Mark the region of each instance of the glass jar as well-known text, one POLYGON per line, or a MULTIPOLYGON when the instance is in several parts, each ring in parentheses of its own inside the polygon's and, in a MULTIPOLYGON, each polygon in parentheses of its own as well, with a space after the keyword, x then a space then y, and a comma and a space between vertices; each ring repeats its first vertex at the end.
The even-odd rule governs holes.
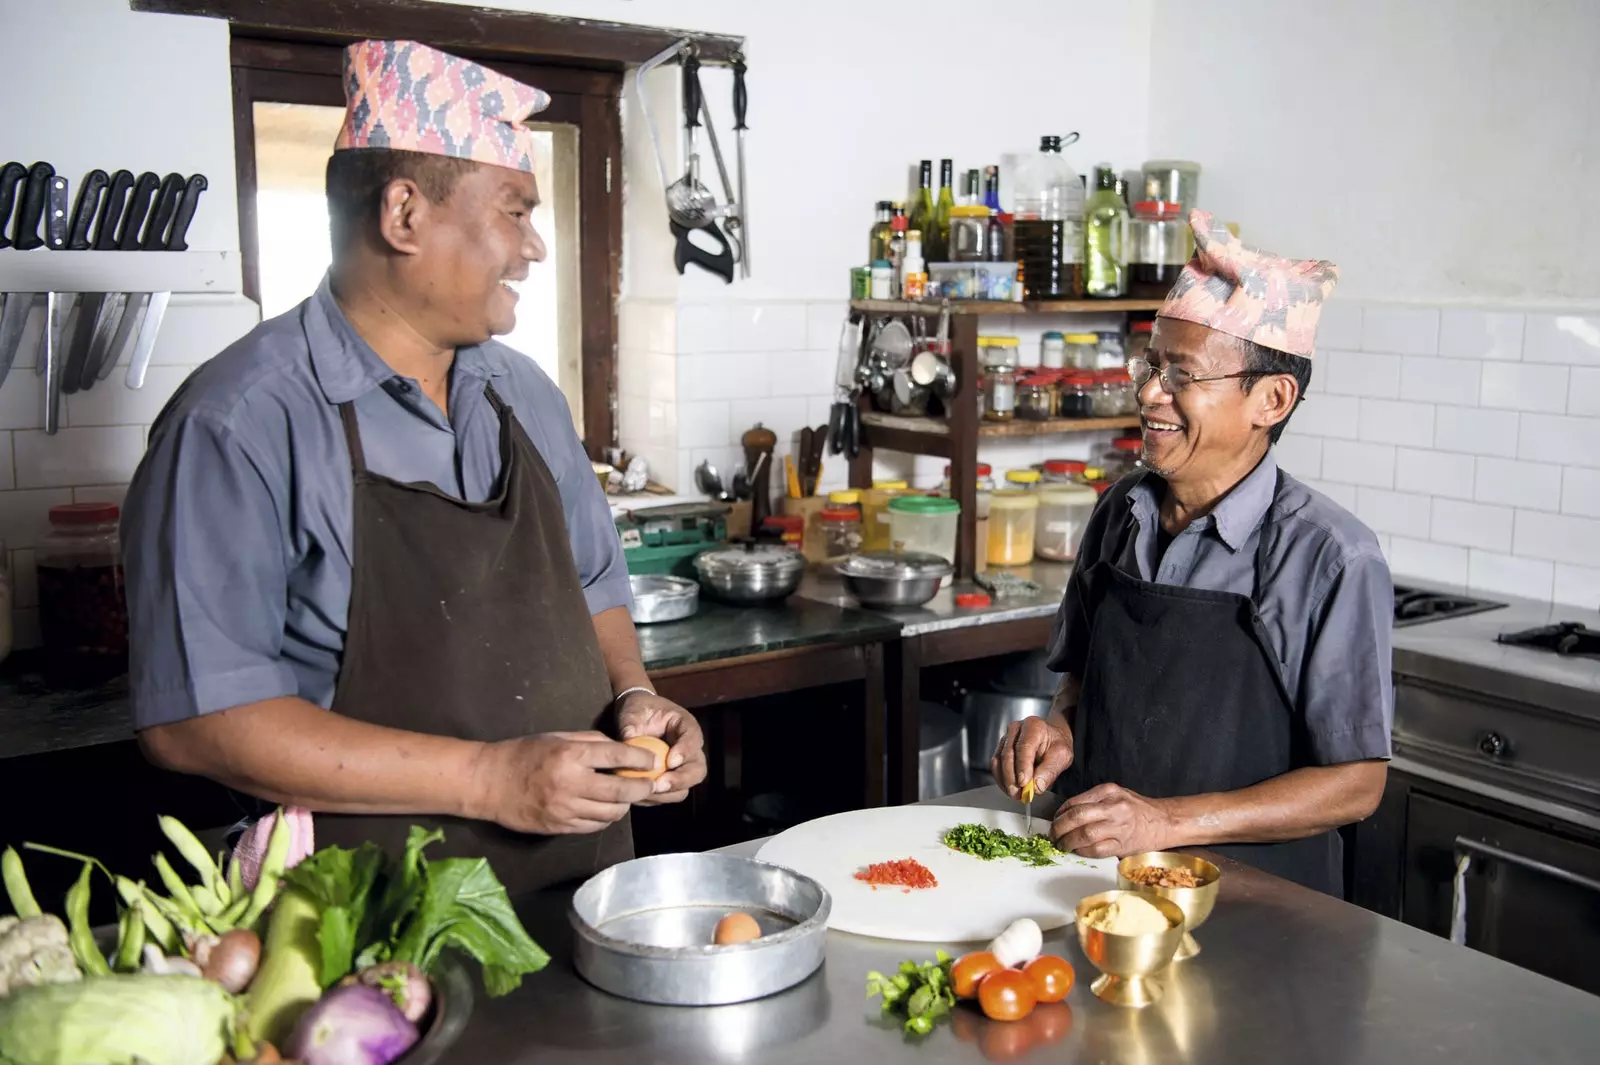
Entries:
POLYGON ((1047 485, 1056 484, 1080 484, 1085 483, 1084 473, 1088 466, 1085 462, 1076 460, 1050 459, 1044 462, 1041 469, 1043 483, 1047 485))
POLYGON ((1017 490, 1004 490, 995 492, 991 501, 986 546, 987 564, 994 566, 1009 566, 1024 565, 1032 561, 1034 550, 1034 536, 1039 500, 1036 493, 1017 490))
POLYGON ((1092 415, 1096 418, 1109 418, 1121 416, 1122 411, 1122 401, 1117 385, 1106 372, 1099 372, 1094 375, 1094 388, 1090 394, 1092 415))
POLYGON ((1101 446, 1096 452, 1096 463, 1103 472, 1104 479, 1115 480, 1134 470, 1138 466, 1142 452, 1142 440, 1137 437, 1118 437, 1101 446))
POLYGON ((777 535, 784 544, 799 549, 803 543, 805 520, 802 514, 782 514, 780 515, 771 515, 763 519, 762 528, 770 535, 777 535))
POLYGON ((1029 491, 1037 488, 1042 481, 1042 474, 1037 469, 1018 469, 1008 471, 1005 477, 1005 489, 1010 490, 1018 490, 1029 491))
POLYGON ((990 210, 982 205, 956 205, 950 209, 950 235, 948 251, 948 261, 962 263, 987 261, 987 235, 990 210))
POLYGON ((1164 298, 1171 289, 1188 258, 1188 231, 1182 217, 1182 206, 1177 203, 1141 199, 1133 205, 1133 216, 1129 224, 1130 296, 1137 298, 1164 298))
POLYGON ((1039 372, 1018 379, 1017 387, 1016 413, 1019 418, 1031 421, 1047 421, 1054 417, 1055 407, 1055 389, 1056 375, 1039 372))
POLYGON ((1095 370, 1107 370, 1126 367, 1126 353, 1124 349, 1120 332, 1102 332, 1097 334, 1096 347, 1095 370))
POLYGON ((1057 404, 1058 416, 1065 418, 1088 418, 1093 416, 1093 391, 1095 387, 1095 381, 1092 372, 1076 371, 1064 375, 1058 387, 1058 400, 1057 404))
POLYGON ((128 621, 118 531, 119 507, 109 503, 79 503, 54 506, 49 511, 49 531, 37 546, 35 553, 42 641, 50 664, 64 675, 87 680, 104 680, 127 671, 128 621))
POLYGON ((1058 331, 1047 331, 1041 336, 1039 365, 1046 369, 1064 369, 1066 365, 1066 345, 1064 334, 1058 331))
POLYGON ((1093 489, 1085 485, 1044 486, 1037 494, 1039 502, 1036 524, 1034 550, 1037 557, 1060 562, 1073 561, 1086 524, 1093 512, 1098 496, 1093 489))
POLYGON ((1074 333, 1065 335, 1067 367, 1080 370, 1095 370, 1098 336, 1093 333, 1074 333))
POLYGON ((854 511, 859 520, 861 513, 861 507, 862 491, 857 489, 843 489, 829 492, 827 498, 828 508, 835 509, 849 508, 854 511))
POLYGON ((983 418, 988 421, 1003 422, 1012 420, 1015 415, 1016 395, 1016 373, 1011 367, 990 365, 985 369, 983 418))
POLYGON ((850 506, 835 507, 830 506, 819 513, 819 521, 822 534, 824 563, 835 563, 845 557, 858 553, 862 547, 862 525, 861 516, 858 509, 850 506))
POLYGON ((864 491, 861 498, 862 518, 862 549, 868 551, 888 549, 891 537, 888 505, 891 500, 910 491, 908 484, 905 480, 883 480, 874 482, 873 487, 864 491))
POLYGON ((1147 352, 1152 338, 1154 321, 1139 321, 1131 324, 1126 344, 1126 352, 1129 359, 1138 358, 1142 359, 1147 358, 1147 352))
POLYGON ((931 496, 903 496, 890 501, 891 550, 904 553, 926 553, 954 562, 957 532, 961 505, 953 499, 931 496))
MULTIPOLYGON (((992 468, 990 464, 981 462, 976 465, 976 483, 978 491, 991 491, 995 488, 992 476, 992 468)), ((945 494, 951 494, 951 466, 947 463, 945 467, 940 489, 945 494)))
POLYGON ((1020 340, 1014 336, 980 336, 978 340, 980 363, 986 367, 1000 366, 1014 369, 1020 367, 1020 340))

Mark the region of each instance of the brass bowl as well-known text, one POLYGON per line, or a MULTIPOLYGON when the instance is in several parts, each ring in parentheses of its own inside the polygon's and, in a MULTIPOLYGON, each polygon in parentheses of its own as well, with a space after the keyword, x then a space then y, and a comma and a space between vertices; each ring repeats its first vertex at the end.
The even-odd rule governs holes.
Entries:
POLYGON ((1201 948, 1192 933, 1204 923, 1213 909, 1219 887, 1221 873, 1217 866, 1201 858, 1172 852, 1146 852, 1125 857, 1119 861, 1117 869, 1117 885, 1120 889, 1141 891, 1158 895, 1177 904, 1185 915, 1185 930, 1173 961, 1182 961, 1197 955, 1201 948), (1129 874, 1134 870, 1148 866, 1190 870, 1201 883, 1197 888, 1179 888, 1142 885, 1130 879, 1129 874))
POLYGON ((1110 890, 1084 898, 1076 906, 1076 926, 1080 946, 1088 959, 1102 974, 1090 986, 1096 996, 1113 1005, 1140 1008, 1158 1001, 1163 991, 1161 984, 1150 977, 1169 965, 1184 933, 1184 912, 1175 902, 1149 892, 1122 890, 1110 890), (1085 922, 1086 915, 1101 906, 1128 895, 1139 895, 1162 912, 1169 922, 1168 931, 1143 935, 1119 935, 1092 928, 1085 922))

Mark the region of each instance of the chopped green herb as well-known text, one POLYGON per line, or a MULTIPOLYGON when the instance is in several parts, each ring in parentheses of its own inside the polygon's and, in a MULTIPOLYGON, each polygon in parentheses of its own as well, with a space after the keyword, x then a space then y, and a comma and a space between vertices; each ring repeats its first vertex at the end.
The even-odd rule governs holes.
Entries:
POLYGON ((882 1013, 901 1013, 906 1016, 905 1031, 921 1036, 931 1032, 937 1020, 950 1012, 956 1001, 951 981, 952 957, 940 949, 934 961, 921 964, 908 960, 901 963, 897 972, 888 976, 876 971, 867 973, 867 997, 883 996, 882 1013))
POLYGON ((1050 838, 1042 834, 1024 837, 976 824, 968 823, 958 825, 946 832, 942 840, 949 848, 986 860, 1014 857, 1033 867, 1047 867, 1055 864, 1056 859, 1066 853, 1059 850, 1050 838))

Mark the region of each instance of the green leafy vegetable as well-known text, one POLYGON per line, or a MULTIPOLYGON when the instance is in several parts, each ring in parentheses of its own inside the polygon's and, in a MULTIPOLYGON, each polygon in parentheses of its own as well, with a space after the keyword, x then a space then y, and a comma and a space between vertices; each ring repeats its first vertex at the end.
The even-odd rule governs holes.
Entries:
POLYGON ((310 856, 284 875, 288 884, 299 889, 316 903, 320 912, 318 934, 321 956, 319 978, 322 988, 330 987, 353 969, 357 950, 371 941, 373 924, 379 915, 378 907, 369 907, 369 899, 384 870, 387 860, 378 844, 368 842, 353 850, 329 846, 310 856))
POLYGON ((1011 834, 1002 830, 971 823, 958 825, 946 832, 942 840, 949 848, 986 860, 1014 857, 1033 867, 1049 867, 1065 853, 1058 849, 1050 838, 1042 834, 1025 837, 1011 834))
POLYGON ((486 858, 455 858, 424 864, 425 886, 421 901, 393 951, 392 960, 410 961, 429 973, 446 946, 464 950, 482 965, 485 987, 491 997, 506 994, 520 985, 523 974, 539 971, 550 961, 547 954, 529 937, 516 916, 506 892, 493 873, 486 858))
POLYGON ((934 961, 920 964, 909 960, 901 963, 897 972, 890 976, 874 971, 867 973, 867 998, 882 996, 882 1012, 886 1014, 897 1013, 905 1015, 904 1031, 921 1036, 931 1032, 936 1022, 951 1011, 956 1000, 951 981, 952 957, 940 949, 934 961))

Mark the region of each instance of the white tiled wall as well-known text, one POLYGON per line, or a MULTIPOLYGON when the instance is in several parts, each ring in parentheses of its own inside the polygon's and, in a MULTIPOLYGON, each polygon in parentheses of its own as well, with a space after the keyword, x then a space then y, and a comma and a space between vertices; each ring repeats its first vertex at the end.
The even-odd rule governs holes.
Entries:
POLYGON ((46 530, 48 509, 59 504, 88 501, 122 503, 127 484, 143 452, 149 427, 183 379, 197 366, 252 328, 260 318, 255 304, 240 297, 174 295, 169 304, 143 386, 138 391, 126 388, 121 368, 87 392, 63 397, 61 427, 54 436, 43 433, 43 378, 36 375, 35 321, 18 352, 16 363, 0 388, 0 538, 7 549, 12 573, 15 641, 18 646, 32 646, 38 639, 37 599, 33 549, 46 530))
POLYGON ((1600 607, 1600 315, 1487 312, 1450 307, 1334 303, 1325 316, 1311 389, 1279 445, 1280 462, 1364 520, 1380 536, 1395 575, 1427 578, 1494 592, 1600 607))

